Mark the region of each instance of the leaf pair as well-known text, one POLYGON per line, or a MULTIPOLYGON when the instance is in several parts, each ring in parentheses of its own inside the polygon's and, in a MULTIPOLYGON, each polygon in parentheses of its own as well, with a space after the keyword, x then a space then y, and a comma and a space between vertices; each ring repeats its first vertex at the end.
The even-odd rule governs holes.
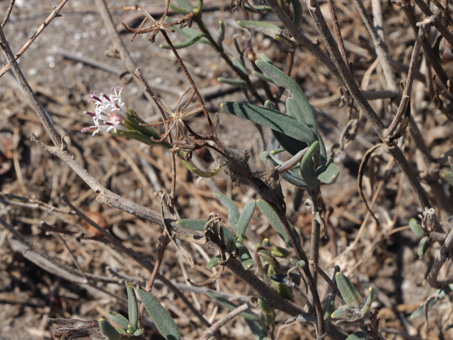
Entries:
MULTIPOLYGON (((139 336, 143 334, 145 330, 141 327, 140 316, 140 312, 135 292, 131 283, 127 282, 126 287, 128 298, 128 319, 119 313, 108 313, 108 319, 118 327, 112 326, 106 319, 102 318, 99 321, 99 327, 101 332, 111 340, 118 340, 122 338, 122 335, 139 336)), ((180 340, 180 333, 178 327, 167 311, 162 306, 156 298, 149 292, 138 287, 137 292, 148 313, 155 323, 156 327, 165 339, 170 340, 180 340)))
POLYGON ((367 315, 370 309, 372 302, 374 298, 374 289, 370 286, 368 296, 366 300, 363 299, 361 295, 354 286, 343 273, 337 272, 335 275, 336 284, 344 301, 347 303, 341 306, 331 314, 331 318, 339 318, 345 320, 352 321, 360 319, 367 315))
MULTIPOLYGON (((292 95, 286 99, 286 115, 277 110, 271 102, 265 102, 265 108, 245 103, 223 102, 220 107, 227 112, 236 116, 250 120, 256 123, 270 128, 282 147, 291 154, 295 155, 302 150, 309 148, 301 162, 300 171, 291 170, 281 176, 291 183, 302 187, 317 188, 320 183, 331 183, 338 177, 339 169, 327 157, 325 145, 317 127, 316 120, 312 108, 300 86, 290 77, 266 60, 257 60, 256 65, 263 73, 267 81, 271 81, 280 87, 288 88, 292 95)), ((268 155, 263 158, 270 158, 275 165, 279 164, 275 158, 268 155)))

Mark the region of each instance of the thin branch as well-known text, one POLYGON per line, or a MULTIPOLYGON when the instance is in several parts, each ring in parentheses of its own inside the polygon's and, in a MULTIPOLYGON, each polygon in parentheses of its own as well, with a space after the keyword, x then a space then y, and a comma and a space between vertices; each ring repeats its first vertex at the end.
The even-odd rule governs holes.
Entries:
MULTIPOLYGON (((336 43, 329 30, 320 10, 317 0, 309 0, 309 10, 316 24, 322 39, 328 50, 337 69, 336 74, 340 74, 342 80, 351 95, 356 102, 360 109, 366 116, 383 142, 386 139, 383 132, 384 124, 370 105, 363 95, 355 80, 347 67, 344 63, 336 43)), ((421 186, 419 178, 413 171, 410 165, 404 155, 398 147, 393 147, 389 150, 396 162, 402 171, 405 172, 411 186, 416 194, 418 199, 423 207, 430 207, 431 204, 425 191, 421 186)), ((296 39, 301 35, 298 33, 299 29, 285 13, 281 11, 276 11, 275 13, 296 39)), ((270 7, 279 7, 276 0, 266 0, 270 7)))
MULTIPOLYGON (((15 56, 14 59, 16 60, 20 58, 21 56, 28 48, 40 34, 51 22, 55 17, 57 17, 60 11, 63 7, 69 0, 61 0, 60 2, 41 25, 33 35, 24 45, 15 56)), ((12 65, 10 60, 8 60, 8 64, 4 65, 0 70, 0 77, 10 69, 12 65)), ((2 24, 1 29, 4 25, 2 24)))
MULTIPOLYGON (((428 40, 424 37, 422 44, 425 55, 429 62, 433 68, 439 79, 451 94, 453 94, 453 87, 448 86, 450 79, 440 63, 440 61, 433 51, 431 46, 428 40)), ((417 19, 415 15, 414 10, 409 0, 401 0, 401 6, 411 26, 415 33, 418 33, 417 24, 417 19)))
POLYGON ((4 28, 9 18, 14 7, 15 1, 16 0, 11 0, 10 3, 9 8, 8 6, 7 12, 1 24, 1 28, 4 28))
POLYGON ((328 5, 330 14, 332 18, 332 24, 341 55, 342 55, 344 62, 348 67, 349 69, 349 63, 346 55, 345 48, 338 21, 335 8, 333 2, 333 0, 328 0, 328 5))
POLYGON ((207 340, 214 336, 216 332, 218 332, 220 329, 222 327, 242 313, 252 308, 253 307, 251 303, 246 303, 242 305, 233 310, 220 320, 215 323, 209 328, 205 330, 201 338, 201 340, 207 340))
MULTIPOLYGON (((453 35, 440 19, 438 15, 437 14, 434 18, 434 25, 446 40, 452 45, 453 45, 453 35)), ((428 5, 423 1, 425 0, 414 0, 414 1, 420 9, 425 15, 429 17, 434 15, 432 11, 430 10, 428 5)))
POLYGON ((321 62, 329 69, 329 71, 342 81, 339 75, 338 70, 336 66, 329 57, 320 49, 318 45, 314 43, 300 30, 298 28, 289 17, 285 11, 281 8, 276 0, 265 0, 266 2, 279 19, 286 27, 296 42, 296 43, 305 48, 309 51, 321 62))
POLYGON ((22 72, 12 52, 9 44, 5 36, 2 28, 0 26, 0 46, 13 71, 22 88, 25 92, 25 94, 34 110, 51 139, 55 146, 60 147, 61 145, 60 137, 54 127, 49 117, 40 104, 22 72))
POLYGON ((397 113, 394 118, 392 122, 386 132, 387 138, 393 135, 397 126, 400 122, 403 116, 407 110, 407 106, 409 102, 415 72, 418 70, 419 63, 418 62, 418 58, 422 42, 423 39, 428 28, 433 21, 435 17, 430 17, 422 22, 419 26, 420 26, 418 34, 412 53, 409 68, 408 74, 403 93, 402 98, 397 113))
POLYGON ((376 30, 371 19, 368 14, 361 0, 354 0, 354 3, 357 8, 368 31, 373 41, 376 51, 377 57, 378 57, 389 89, 398 93, 398 89, 396 83, 395 76, 389 61, 390 59, 388 50, 387 46, 376 30))

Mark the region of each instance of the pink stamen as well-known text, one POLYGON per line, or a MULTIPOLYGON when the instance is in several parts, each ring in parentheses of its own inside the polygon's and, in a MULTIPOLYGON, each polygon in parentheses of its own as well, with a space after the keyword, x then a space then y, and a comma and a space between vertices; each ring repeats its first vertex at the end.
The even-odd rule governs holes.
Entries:
POLYGON ((96 115, 96 114, 91 112, 85 111, 83 113, 93 117, 97 116, 96 115))

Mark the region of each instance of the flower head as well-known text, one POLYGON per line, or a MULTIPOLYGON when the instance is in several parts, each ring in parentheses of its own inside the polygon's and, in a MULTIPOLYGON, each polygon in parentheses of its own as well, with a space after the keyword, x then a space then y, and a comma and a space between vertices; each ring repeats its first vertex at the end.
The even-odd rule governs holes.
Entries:
POLYGON ((82 129, 83 134, 94 129, 93 135, 101 131, 106 131, 108 132, 112 130, 116 133, 119 130, 128 130, 124 125, 124 121, 127 117, 124 103, 121 97, 122 87, 115 87, 111 89, 111 93, 109 96, 96 90, 93 94, 89 95, 90 101, 94 102, 96 107, 94 113, 86 111, 84 112, 92 117, 95 125, 93 126, 82 129))

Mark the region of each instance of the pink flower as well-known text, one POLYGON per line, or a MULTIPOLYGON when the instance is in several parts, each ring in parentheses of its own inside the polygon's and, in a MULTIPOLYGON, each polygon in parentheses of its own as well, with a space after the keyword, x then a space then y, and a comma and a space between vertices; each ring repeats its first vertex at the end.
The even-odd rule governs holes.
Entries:
POLYGON ((112 130, 116 133, 119 130, 129 130, 123 125, 124 121, 127 117, 125 109, 125 103, 122 101, 121 96, 122 87, 115 87, 111 89, 112 93, 108 96, 96 90, 93 94, 89 95, 90 101, 95 102, 95 113, 84 111, 88 115, 92 116, 95 125, 90 127, 85 128, 80 132, 84 133, 95 129, 93 135, 101 131, 106 131, 108 132, 112 130))

